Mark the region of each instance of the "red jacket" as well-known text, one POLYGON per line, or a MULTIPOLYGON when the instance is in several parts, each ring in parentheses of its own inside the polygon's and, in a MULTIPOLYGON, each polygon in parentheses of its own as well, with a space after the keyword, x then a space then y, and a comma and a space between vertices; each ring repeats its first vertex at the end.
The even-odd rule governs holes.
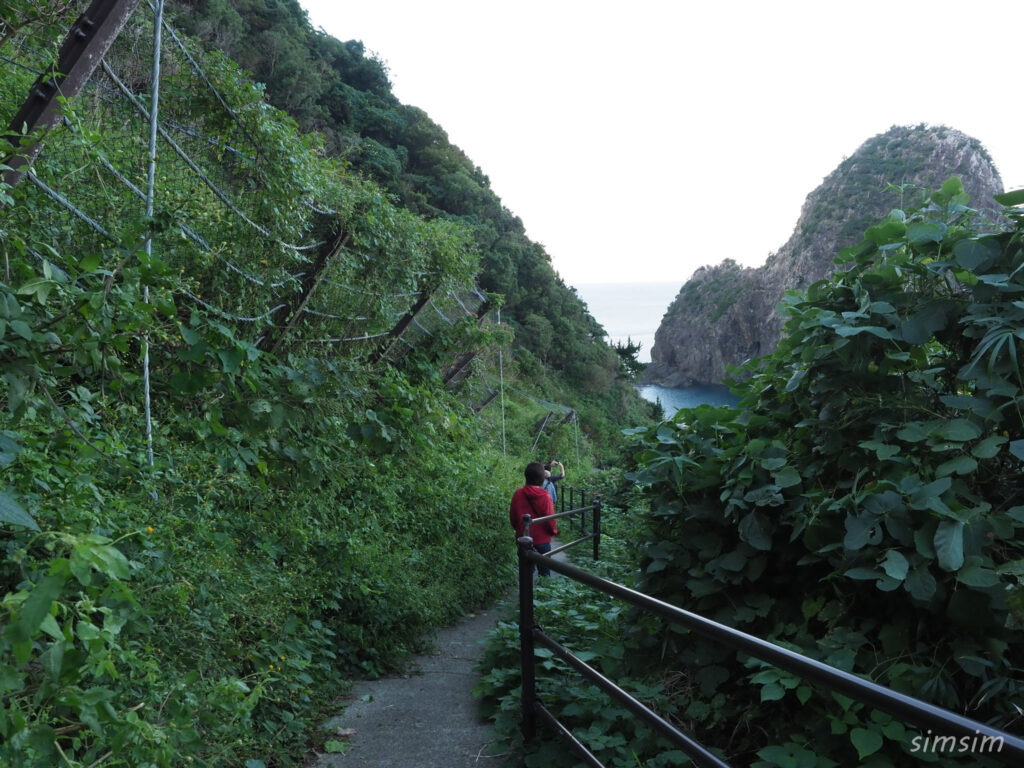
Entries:
MULTIPOLYGON (((514 492, 510 506, 509 517, 511 526, 515 529, 517 538, 524 535, 522 528, 522 517, 529 514, 532 520, 554 514, 554 505, 548 492, 541 486, 524 485, 514 492)), ((536 524, 531 524, 529 533, 535 545, 549 543, 552 537, 558 534, 556 520, 549 520, 536 524)))

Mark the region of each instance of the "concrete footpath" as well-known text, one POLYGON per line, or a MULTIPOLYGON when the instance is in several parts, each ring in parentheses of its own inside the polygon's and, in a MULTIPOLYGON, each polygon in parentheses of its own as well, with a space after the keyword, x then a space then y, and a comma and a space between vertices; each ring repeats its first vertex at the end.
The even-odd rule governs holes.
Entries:
POLYGON ((507 757, 491 755, 492 729, 490 723, 480 718, 472 691, 480 677, 475 668, 481 657, 485 638, 499 618, 496 609, 470 615, 454 626, 438 631, 435 651, 416 658, 408 674, 357 683, 348 695, 347 710, 328 724, 328 738, 351 744, 345 753, 320 755, 310 764, 318 768, 505 768, 507 757))

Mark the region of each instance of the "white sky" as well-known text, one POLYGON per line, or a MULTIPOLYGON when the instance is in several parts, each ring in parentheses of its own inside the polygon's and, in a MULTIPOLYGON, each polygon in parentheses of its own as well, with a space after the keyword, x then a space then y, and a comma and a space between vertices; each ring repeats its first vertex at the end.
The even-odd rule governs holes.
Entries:
POLYGON ((1019 94, 1024 3, 1019 0, 862 0, 840 3, 829 0, 618 0, 519 0, 514 3, 489 0, 300 0, 314 25, 341 40, 359 39, 388 66, 396 98, 425 110, 486 175, 506 207, 522 219, 530 237, 544 245, 561 277, 570 285, 597 282, 685 281, 697 267, 730 258, 755 267, 789 238, 806 195, 863 142, 895 125, 946 124, 979 139, 991 154, 1008 190, 1024 187, 1024 117, 1019 94))

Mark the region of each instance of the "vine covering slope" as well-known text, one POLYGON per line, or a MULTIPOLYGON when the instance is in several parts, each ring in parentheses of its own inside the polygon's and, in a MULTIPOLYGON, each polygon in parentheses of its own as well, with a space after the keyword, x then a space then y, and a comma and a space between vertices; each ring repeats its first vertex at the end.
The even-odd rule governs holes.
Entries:
POLYGON ((269 101, 288 111, 304 130, 315 130, 324 136, 326 153, 342 157, 361 173, 377 182, 404 208, 424 217, 459 221, 470 230, 481 254, 479 286, 504 296, 502 316, 516 331, 517 364, 528 378, 550 370, 579 396, 596 399, 620 419, 637 395, 616 380, 624 369, 617 354, 604 341, 605 333, 573 289, 559 278, 543 246, 527 238, 522 221, 505 207, 490 187, 489 179, 421 108, 400 103, 393 95, 385 66, 357 40, 340 41, 312 27, 297 0, 185 0, 177 4, 179 23, 235 59, 265 85, 269 101))
MULTIPOLYGON (((508 534, 495 520, 521 470, 505 460, 494 408, 475 417, 488 370, 456 387, 442 375, 467 354, 508 345, 508 329, 477 315, 482 300, 501 301, 479 290, 480 240, 471 225, 451 217, 418 215, 324 149, 321 137, 304 132, 226 57, 169 28, 163 54, 153 215, 146 214, 150 17, 143 3, 87 90, 65 106, 66 121, 44 136, 10 136, 16 146, 44 141, 32 173, 15 189, 0 188, 0 550, 0 762, 5 765, 260 766, 298 764, 347 675, 383 673, 398 663, 433 628, 505 591, 514 557, 508 534), (423 310, 399 338, 390 331, 416 305, 423 310)), ((0 119, 6 124, 74 18, 75 2, 13 2, 0 36, 0 119)), ((509 453, 518 458, 531 450, 533 409, 509 403, 509 453)), ((596 435, 615 421, 598 406, 587 426, 596 435)), ((600 361, 611 352, 594 341, 589 347, 610 382, 618 371, 600 361)), ((564 425, 543 446, 547 449, 572 435, 564 425)))

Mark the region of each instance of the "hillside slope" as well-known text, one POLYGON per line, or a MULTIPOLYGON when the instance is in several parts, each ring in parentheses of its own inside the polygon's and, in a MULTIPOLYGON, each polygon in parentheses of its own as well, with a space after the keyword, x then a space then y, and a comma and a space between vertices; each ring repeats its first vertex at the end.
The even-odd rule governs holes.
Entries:
POLYGON ((722 382, 729 366, 773 351, 780 337, 783 319, 776 309, 786 290, 804 288, 836 271, 833 261, 839 250, 854 244, 867 225, 883 217, 890 209, 917 206, 924 198, 926 190, 936 189, 950 176, 960 177, 974 207, 994 217, 999 209, 991 198, 1003 191, 1002 180, 979 141, 949 127, 895 127, 866 141, 855 153, 841 163, 806 199, 792 236, 761 268, 743 268, 731 259, 699 269, 680 291, 658 328, 646 380, 670 386, 722 382), (891 185, 901 185, 904 191, 894 190, 891 185))
POLYGON ((620 377, 630 370, 605 340, 605 333, 576 292, 559 277, 544 246, 527 238, 524 224, 491 189, 489 178, 420 107, 400 103, 392 92, 386 66, 358 40, 342 41, 313 28, 297 0, 181 0, 171 7, 176 22, 245 67, 264 85, 268 101, 289 113, 304 131, 314 131, 323 136, 326 154, 343 158, 352 168, 381 186, 400 207, 425 218, 454 220, 470 231, 480 254, 479 289, 503 295, 502 319, 515 330, 515 364, 526 379, 551 374, 574 394, 547 393, 552 397, 596 399, 618 419, 637 409, 639 397, 620 377))

